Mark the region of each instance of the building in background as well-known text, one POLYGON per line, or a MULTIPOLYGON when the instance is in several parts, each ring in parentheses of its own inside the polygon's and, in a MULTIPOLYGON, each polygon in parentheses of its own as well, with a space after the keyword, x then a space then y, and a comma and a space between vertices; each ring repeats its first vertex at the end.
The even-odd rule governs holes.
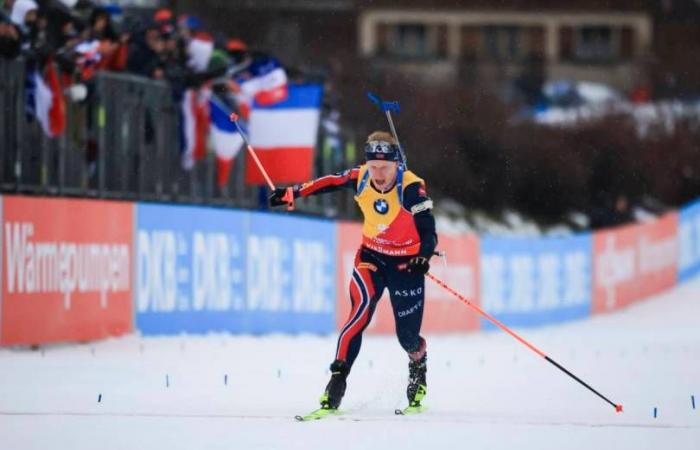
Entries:
POLYGON ((265 48, 272 47, 294 65, 306 66, 317 64, 311 61, 328 61, 337 65, 344 61, 360 60, 378 70, 397 70, 433 83, 506 82, 539 64, 548 79, 566 78, 604 83, 623 90, 632 90, 639 82, 647 80, 647 70, 654 37, 654 19, 646 1, 634 0, 603 1, 595 0, 577 0, 565 2, 546 0, 505 0, 497 3, 480 0, 449 1, 445 0, 303 0, 299 1, 273 0, 255 2, 244 0, 186 0, 177 2, 180 9, 189 10, 206 5, 218 10, 207 15, 218 29, 237 34, 265 48))
POLYGON ((546 78, 584 80, 607 84, 623 90, 630 90, 646 76, 645 67, 651 48, 653 36, 652 16, 638 2, 628 1, 606 2, 586 1, 555 2, 544 0, 519 1, 509 0, 495 3, 476 0, 463 0, 455 7, 455 2, 435 1, 424 7, 427 2, 368 2, 359 9, 358 29, 359 53, 387 67, 396 68, 435 82, 479 83, 504 83, 519 77, 526 70, 536 70, 538 65, 546 78))

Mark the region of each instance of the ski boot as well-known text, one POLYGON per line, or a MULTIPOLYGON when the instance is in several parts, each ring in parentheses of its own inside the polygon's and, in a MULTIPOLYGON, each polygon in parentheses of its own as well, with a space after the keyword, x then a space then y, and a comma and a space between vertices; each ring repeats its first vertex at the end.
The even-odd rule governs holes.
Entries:
POLYGON ((346 379, 350 369, 346 361, 336 360, 330 365, 331 374, 331 378, 327 385, 323 394, 320 399, 321 409, 328 409, 337 410, 345 393, 346 387, 346 379))
POLYGON ((416 360, 412 359, 409 362, 409 376, 407 390, 407 394, 409 405, 409 407, 416 408, 421 407, 421 402, 427 393, 427 383, 426 379, 427 365, 427 355, 424 351, 422 357, 416 360))

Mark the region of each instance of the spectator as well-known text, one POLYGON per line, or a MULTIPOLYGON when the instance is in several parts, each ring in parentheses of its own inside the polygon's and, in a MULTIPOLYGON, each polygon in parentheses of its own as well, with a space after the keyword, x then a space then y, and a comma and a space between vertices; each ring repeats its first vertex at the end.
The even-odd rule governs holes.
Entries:
POLYGON ((92 10, 89 18, 90 34, 91 39, 115 41, 117 40, 117 35, 111 22, 111 17, 109 13, 105 8, 97 7, 92 10))
POLYGON ((13 59, 20 55, 21 48, 21 33, 18 27, 14 24, 11 21, 4 13, 0 12, 0 58, 4 58, 13 59))
POLYGON ((161 8, 156 11, 154 15, 154 20, 156 24, 160 27, 163 32, 165 28, 169 28, 171 32, 174 25, 174 16, 171 10, 166 8, 161 8))
POLYGON ((162 57, 165 50, 165 44, 162 38, 159 27, 154 23, 150 23, 143 32, 138 35, 130 45, 127 61, 127 68, 130 72, 151 78, 164 79, 164 74, 162 57))
POLYGON ((36 39, 38 28, 37 20, 38 18, 38 5, 32 0, 16 0, 13 4, 10 18, 12 23, 17 26, 21 33, 22 51, 28 51, 32 46, 32 41, 36 39))
POLYGON ((108 9, 98 7, 92 11, 89 22, 90 26, 90 38, 99 42, 98 49, 100 58, 96 68, 104 70, 120 71, 126 69, 128 54, 128 45, 129 35, 125 33, 118 35, 112 22, 111 18, 111 14, 108 9))
POLYGON ((4 15, 8 17, 9 17, 10 13, 11 13, 14 0, 0 0, 0 15, 4 15))
POLYGON ((615 198, 613 202, 608 201, 603 201, 591 212, 590 217, 591 228, 595 229, 607 227, 611 227, 624 224, 633 220, 633 217, 628 198, 625 194, 618 194, 615 198))
POLYGON ((55 52, 55 60, 64 76, 64 85, 68 85, 72 82, 73 76, 76 71, 76 48, 81 41, 79 30, 80 26, 76 20, 67 20, 62 25, 56 38, 56 44, 57 48, 55 52))

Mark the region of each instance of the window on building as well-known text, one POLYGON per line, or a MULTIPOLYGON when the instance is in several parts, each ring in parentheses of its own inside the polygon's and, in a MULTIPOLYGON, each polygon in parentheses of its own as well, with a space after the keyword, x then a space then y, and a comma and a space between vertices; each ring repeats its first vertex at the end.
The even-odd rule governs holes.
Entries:
POLYGON ((593 62, 597 61, 602 62, 616 60, 619 56, 619 36, 612 27, 606 26, 582 26, 575 30, 573 55, 575 59, 583 61, 589 61, 593 62))
POLYGON ((396 26, 394 39, 395 43, 394 49, 397 56, 422 58, 428 56, 428 33, 427 26, 416 24, 401 24, 396 26))
POLYGON ((482 53, 485 58, 502 61, 515 60, 519 59, 525 52, 525 46, 522 37, 521 28, 514 26, 487 26, 483 28, 483 44, 482 53))
POLYGON ((402 23, 398 24, 379 24, 377 30, 377 51, 379 55, 405 59, 433 59, 446 57, 447 41, 446 25, 438 25, 414 23, 402 23))

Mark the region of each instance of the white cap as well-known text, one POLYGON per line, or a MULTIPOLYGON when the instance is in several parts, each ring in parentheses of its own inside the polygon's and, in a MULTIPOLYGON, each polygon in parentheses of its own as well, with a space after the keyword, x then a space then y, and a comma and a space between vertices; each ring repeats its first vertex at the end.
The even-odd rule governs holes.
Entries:
POLYGON ((13 23, 22 27, 25 25, 25 18, 28 13, 33 10, 37 10, 39 5, 33 0, 17 0, 13 5, 10 18, 13 23))

